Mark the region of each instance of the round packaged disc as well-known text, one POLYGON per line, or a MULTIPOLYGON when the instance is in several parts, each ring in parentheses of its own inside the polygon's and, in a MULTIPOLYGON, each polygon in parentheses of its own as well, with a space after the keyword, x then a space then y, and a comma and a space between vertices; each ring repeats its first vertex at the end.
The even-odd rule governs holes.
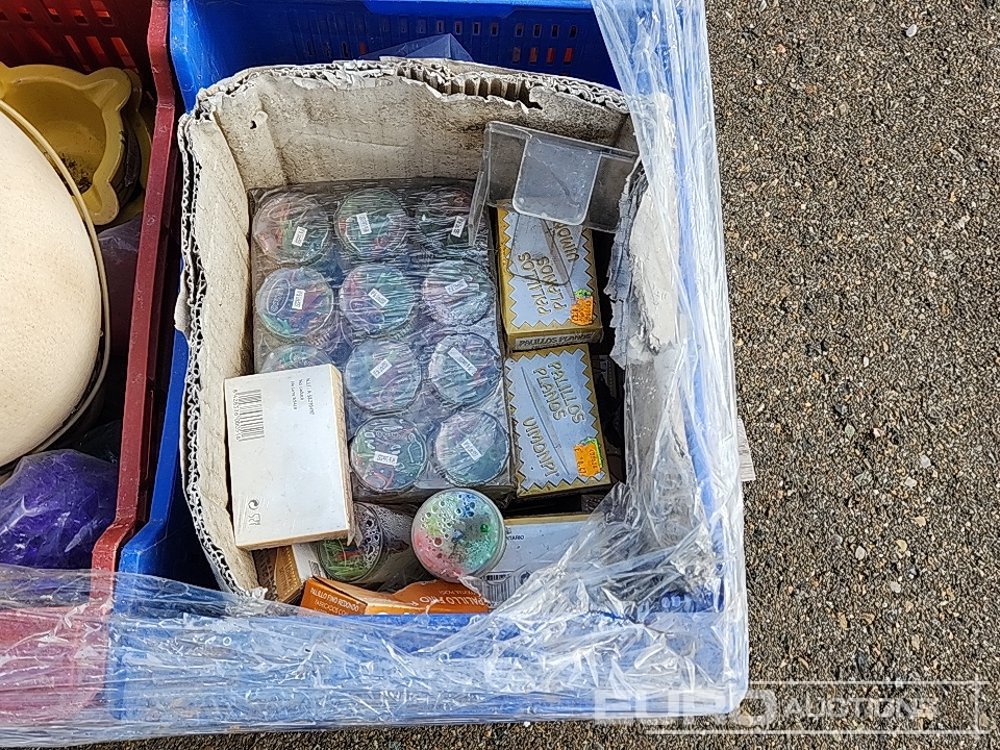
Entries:
POLYGON ((424 303, 433 319, 445 325, 469 325, 481 319, 490 308, 495 295, 495 287, 489 276, 482 268, 467 262, 450 260, 438 263, 431 268, 424 281, 422 291, 424 303))
POLYGON ((502 557, 505 550, 506 537, 503 519, 498 508, 488 497, 471 489, 457 488, 435 493, 423 503, 415 516, 412 528, 412 542, 417 558, 428 572, 446 581, 460 582, 463 577, 483 575, 493 569, 502 557))
POLYGON ((388 583, 402 585, 427 576, 413 554, 411 543, 412 515, 382 506, 359 502, 354 505, 356 526, 353 544, 344 539, 323 541, 320 546, 320 563, 327 576, 335 580, 363 585, 388 583))
POLYGON ((468 245, 467 223, 471 207, 472 191, 464 186, 445 186, 428 191, 416 210, 417 223, 422 233, 446 245, 468 245))
POLYGON ((307 337, 307 343, 324 352, 337 367, 344 367, 353 349, 353 345, 348 328, 343 316, 334 314, 329 322, 314 333, 307 337))
POLYGON ((481 401, 493 392, 499 382, 501 374, 501 362, 499 354, 484 338, 475 334, 462 333, 448 335, 441 339, 435 346, 428 365, 428 376, 435 389, 443 400, 458 406, 472 405, 481 401))
POLYGON ((368 489, 378 493, 391 493, 403 491, 412 486, 424 471, 428 457, 428 448, 422 435, 412 422, 398 417, 380 417, 368 421, 359 428, 350 446, 350 459, 352 468, 358 480, 368 489))
POLYGON ((346 196, 337 212, 335 222, 337 233, 349 254, 359 261, 377 261, 392 258, 402 249, 409 229, 410 220, 398 199, 392 192, 384 188, 371 188, 356 191, 346 196))
POLYGON ((441 426, 434 444, 435 457, 445 476, 451 483, 462 486, 473 486, 485 484, 496 477, 506 466, 509 453, 509 446, 506 432, 498 420, 482 411, 468 410, 456 413, 445 421, 441 426))
POLYGON ((360 344, 352 353, 345 368, 344 381, 347 392, 362 408, 374 413, 399 411, 414 401, 422 380, 421 368, 412 350, 404 342, 369 340, 360 344))
POLYGON ((255 299, 257 318, 272 334, 285 339, 299 339, 315 333, 330 321, 334 310, 334 291, 319 273, 306 268, 281 268, 266 276, 255 299))
POLYGON ((383 264, 366 264, 356 268, 345 277, 340 293, 340 303, 343 314, 357 331, 371 335, 386 334, 405 325, 414 314, 416 305, 416 294, 411 284, 400 271, 383 264))
POLYGON ((331 358, 323 351, 313 346, 306 344, 291 344, 277 349, 269 353, 265 358, 259 372, 264 373, 282 371, 332 363, 331 358))
POLYGON ((257 210, 253 218, 252 234, 255 241, 265 256, 282 265, 305 265, 319 258, 327 251, 333 233, 328 213, 314 197, 304 193, 280 193, 267 198, 257 210))

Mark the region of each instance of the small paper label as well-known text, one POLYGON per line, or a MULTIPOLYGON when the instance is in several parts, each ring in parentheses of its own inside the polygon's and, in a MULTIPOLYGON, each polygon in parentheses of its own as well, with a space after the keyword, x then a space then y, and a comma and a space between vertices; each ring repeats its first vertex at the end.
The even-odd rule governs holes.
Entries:
POLYGON ((388 359, 384 359, 376 365, 370 372, 374 379, 380 379, 384 374, 390 370, 392 366, 388 359))
POLYGON ((741 482, 751 482, 756 480, 756 475, 752 457, 749 446, 745 426, 742 419, 738 417, 737 422, 737 434, 740 472, 741 482))
POLYGON ((301 226, 296 228, 292 240, 292 245, 296 247, 301 247, 305 240, 307 233, 307 229, 301 226))
POLYGON ((383 308, 387 305, 389 301, 377 288, 373 288, 368 294, 369 297, 378 307, 383 308))
POLYGON ((361 235, 368 235, 372 233, 372 229, 368 215, 365 211, 355 216, 361 235))
POLYGON ((468 288, 468 282, 463 278, 461 278, 445 286, 445 291, 450 296, 454 296, 464 291, 468 288))
POLYGON ((575 459, 580 476, 587 478, 592 478, 597 476, 602 473, 603 469, 600 451, 596 441, 589 440, 574 446, 575 459))
POLYGON ((465 452, 473 461, 477 461, 482 458, 482 454, 476 447, 468 437, 459 444, 465 452))
POLYGON ((576 325, 590 325, 593 321, 593 313, 594 303, 593 296, 584 296, 578 297, 571 307, 570 316, 571 321, 576 325))
POLYGON ((473 377, 476 373, 476 369, 474 365, 459 351, 455 347, 451 347, 448 351, 448 355, 469 375, 473 377))
POLYGON ((373 462, 394 467, 396 467, 398 462, 398 458, 396 455, 379 451, 375 451, 373 458, 373 462))
POLYGON ((456 238, 460 237, 466 225, 466 218, 464 215, 460 215, 455 218, 454 226, 451 231, 451 235, 456 238))
POLYGON ((298 311, 302 310, 304 306, 305 290, 301 289, 295 289, 291 306, 293 310, 298 311))

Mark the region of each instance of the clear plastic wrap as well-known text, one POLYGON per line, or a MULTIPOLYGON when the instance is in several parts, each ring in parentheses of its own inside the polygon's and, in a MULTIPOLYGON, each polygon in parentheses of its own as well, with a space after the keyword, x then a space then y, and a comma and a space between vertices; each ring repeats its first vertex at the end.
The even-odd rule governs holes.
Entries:
POLYGON ((500 499, 511 491, 507 408, 503 386, 497 293, 490 231, 485 222, 474 234, 466 230, 473 185, 462 181, 400 180, 375 182, 316 183, 254 193, 251 260, 254 283, 255 366, 259 372, 333 362, 343 372, 355 498, 410 502, 455 484, 481 489, 500 499))
POLYGON ((533 574, 517 592, 487 616, 307 617, 296 608, 147 577, 0 568, 0 633, 17 632, 13 642, 0 635, 0 744, 33 746, 217 732, 424 723, 673 716, 732 711, 745 693, 748 680, 746 602, 732 359, 704 13, 700 0, 595 0, 594 4, 633 115, 646 172, 633 175, 623 205, 608 291, 614 302, 615 359, 625 365, 625 458, 629 483, 614 486, 558 562, 533 574))

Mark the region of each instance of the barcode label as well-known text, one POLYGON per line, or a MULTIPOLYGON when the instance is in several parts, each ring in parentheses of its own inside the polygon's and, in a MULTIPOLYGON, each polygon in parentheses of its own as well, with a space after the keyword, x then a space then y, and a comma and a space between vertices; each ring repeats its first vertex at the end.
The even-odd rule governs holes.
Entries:
POLYGON ((372 229, 368 215, 365 211, 356 215, 356 219, 360 233, 363 235, 368 235, 372 233, 372 229))
POLYGON ((378 307, 383 308, 387 305, 389 301, 377 288, 373 288, 368 294, 369 297, 378 307))
POLYGON ((380 379, 392 366, 388 359, 384 359, 369 371, 374 379, 380 379))
POLYGON ((457 238, 460 237, 466 225, 466 217, 462 215, 455 217, 454 225, 451 231, 451 235, 457 238))
POLYGON ((292 309, 296 311, 302 310, 304 304, 305 290, 301 289, 296 289, 293 294, 292 309))
POLYGON ((499 573, 495 572, 486 574, 483 578, 485 583, 484 589, 484 593, 489 602, 494 605, 500 604, 505 601, 513 595, 519 586, 519 582, 517 577, 511 573, 503 572, 499 573))
POLYGON ((468 282, 463 278, 462 278, 445 286, 445 291, 449 296, 453 296, 462 292, 468 288, 468 282))
POLYGON ((241 442, 260 439, 264 439, 264 421, 262 397, 262 391, 258 389, 244 392, 235 392, 233 396, 233 419, 236 440, 241 442))
POLYGON ((292 245, 296 247, 301 247, 305 240, 307 233, 307 229, 301 226, 296 228, 292 240, 292 245))
POLYGON ((473 376, 476 374, 476 369, 474 365, 459 351, 455 347, 451 347, 448 352, 449 357, 459 365, 468 375, 473 376))
POLYGON ((379 451, 375 451, 373 458, 373 462, 396 467, 398 463, 398 458, 396 455, 379 451))
POLYGON ((741 418, 737 418, 737 431, 739 462, 740 476, 742 482, 750 482, 755 481, 756 475, 745 426, 741 418))
POLYGON ((482 458, 482 454, 468 437, 459 444, 465 452, 473 461, 477 461, 482 458))

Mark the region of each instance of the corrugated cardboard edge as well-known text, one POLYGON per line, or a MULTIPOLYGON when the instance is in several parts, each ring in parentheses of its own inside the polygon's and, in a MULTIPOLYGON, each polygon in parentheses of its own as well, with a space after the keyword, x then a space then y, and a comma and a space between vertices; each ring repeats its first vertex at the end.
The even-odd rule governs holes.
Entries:
MULTIPOLYGON (((333 166, 316 155, 323 139, 347 139, 348 115, 323 120, 326 132, 314 122, 317 109, 347 97, 358 116, 376 112, 384 94, 407 98, 432 116, 426 123, 413 116, 414 131, 429 130, 418 142, 430 138, 435 122, 451 104, 465 113, 466 129, 451 128, 446 135, 458 142, 455 154, 409 152, 386 177, 440 176, 470 178, 477 173, 484 122, 502 120, 578 138, 634 149, 634 137, 623 96, 613 89, 576 80, 453 63, 404 60, 384 62, 353 61, 320 66, 291 66, 249 70, 220 82, 199 95, 194 111, 180 120, 179 135, 184 171, 182 234, 183 274, 177 310, 177 326, 188 335, 189 355, 182 420, 181 459, 185 492, 198 534, 218 580, 226 590, 262 596, 251 555, 235 549, 229 515, 224 410, 215 407, 224 378, 250 371, 250 355, 247 341, 250 284, 246 233, 249 225, 246 191, 301 181, 355 177, 343 171, 368 168, 382 174, 392 148, 405 145, 356 143, 359 158, 333 166), (288 138, 302 140, 307 145, 290 148, 288 138), (199 241, 204 235, 210 244, 203 248, 199 241), (285 106, 294 95, 295 107, 285 106)), ((397 122, 387 141, 411 134, 397 122)))

